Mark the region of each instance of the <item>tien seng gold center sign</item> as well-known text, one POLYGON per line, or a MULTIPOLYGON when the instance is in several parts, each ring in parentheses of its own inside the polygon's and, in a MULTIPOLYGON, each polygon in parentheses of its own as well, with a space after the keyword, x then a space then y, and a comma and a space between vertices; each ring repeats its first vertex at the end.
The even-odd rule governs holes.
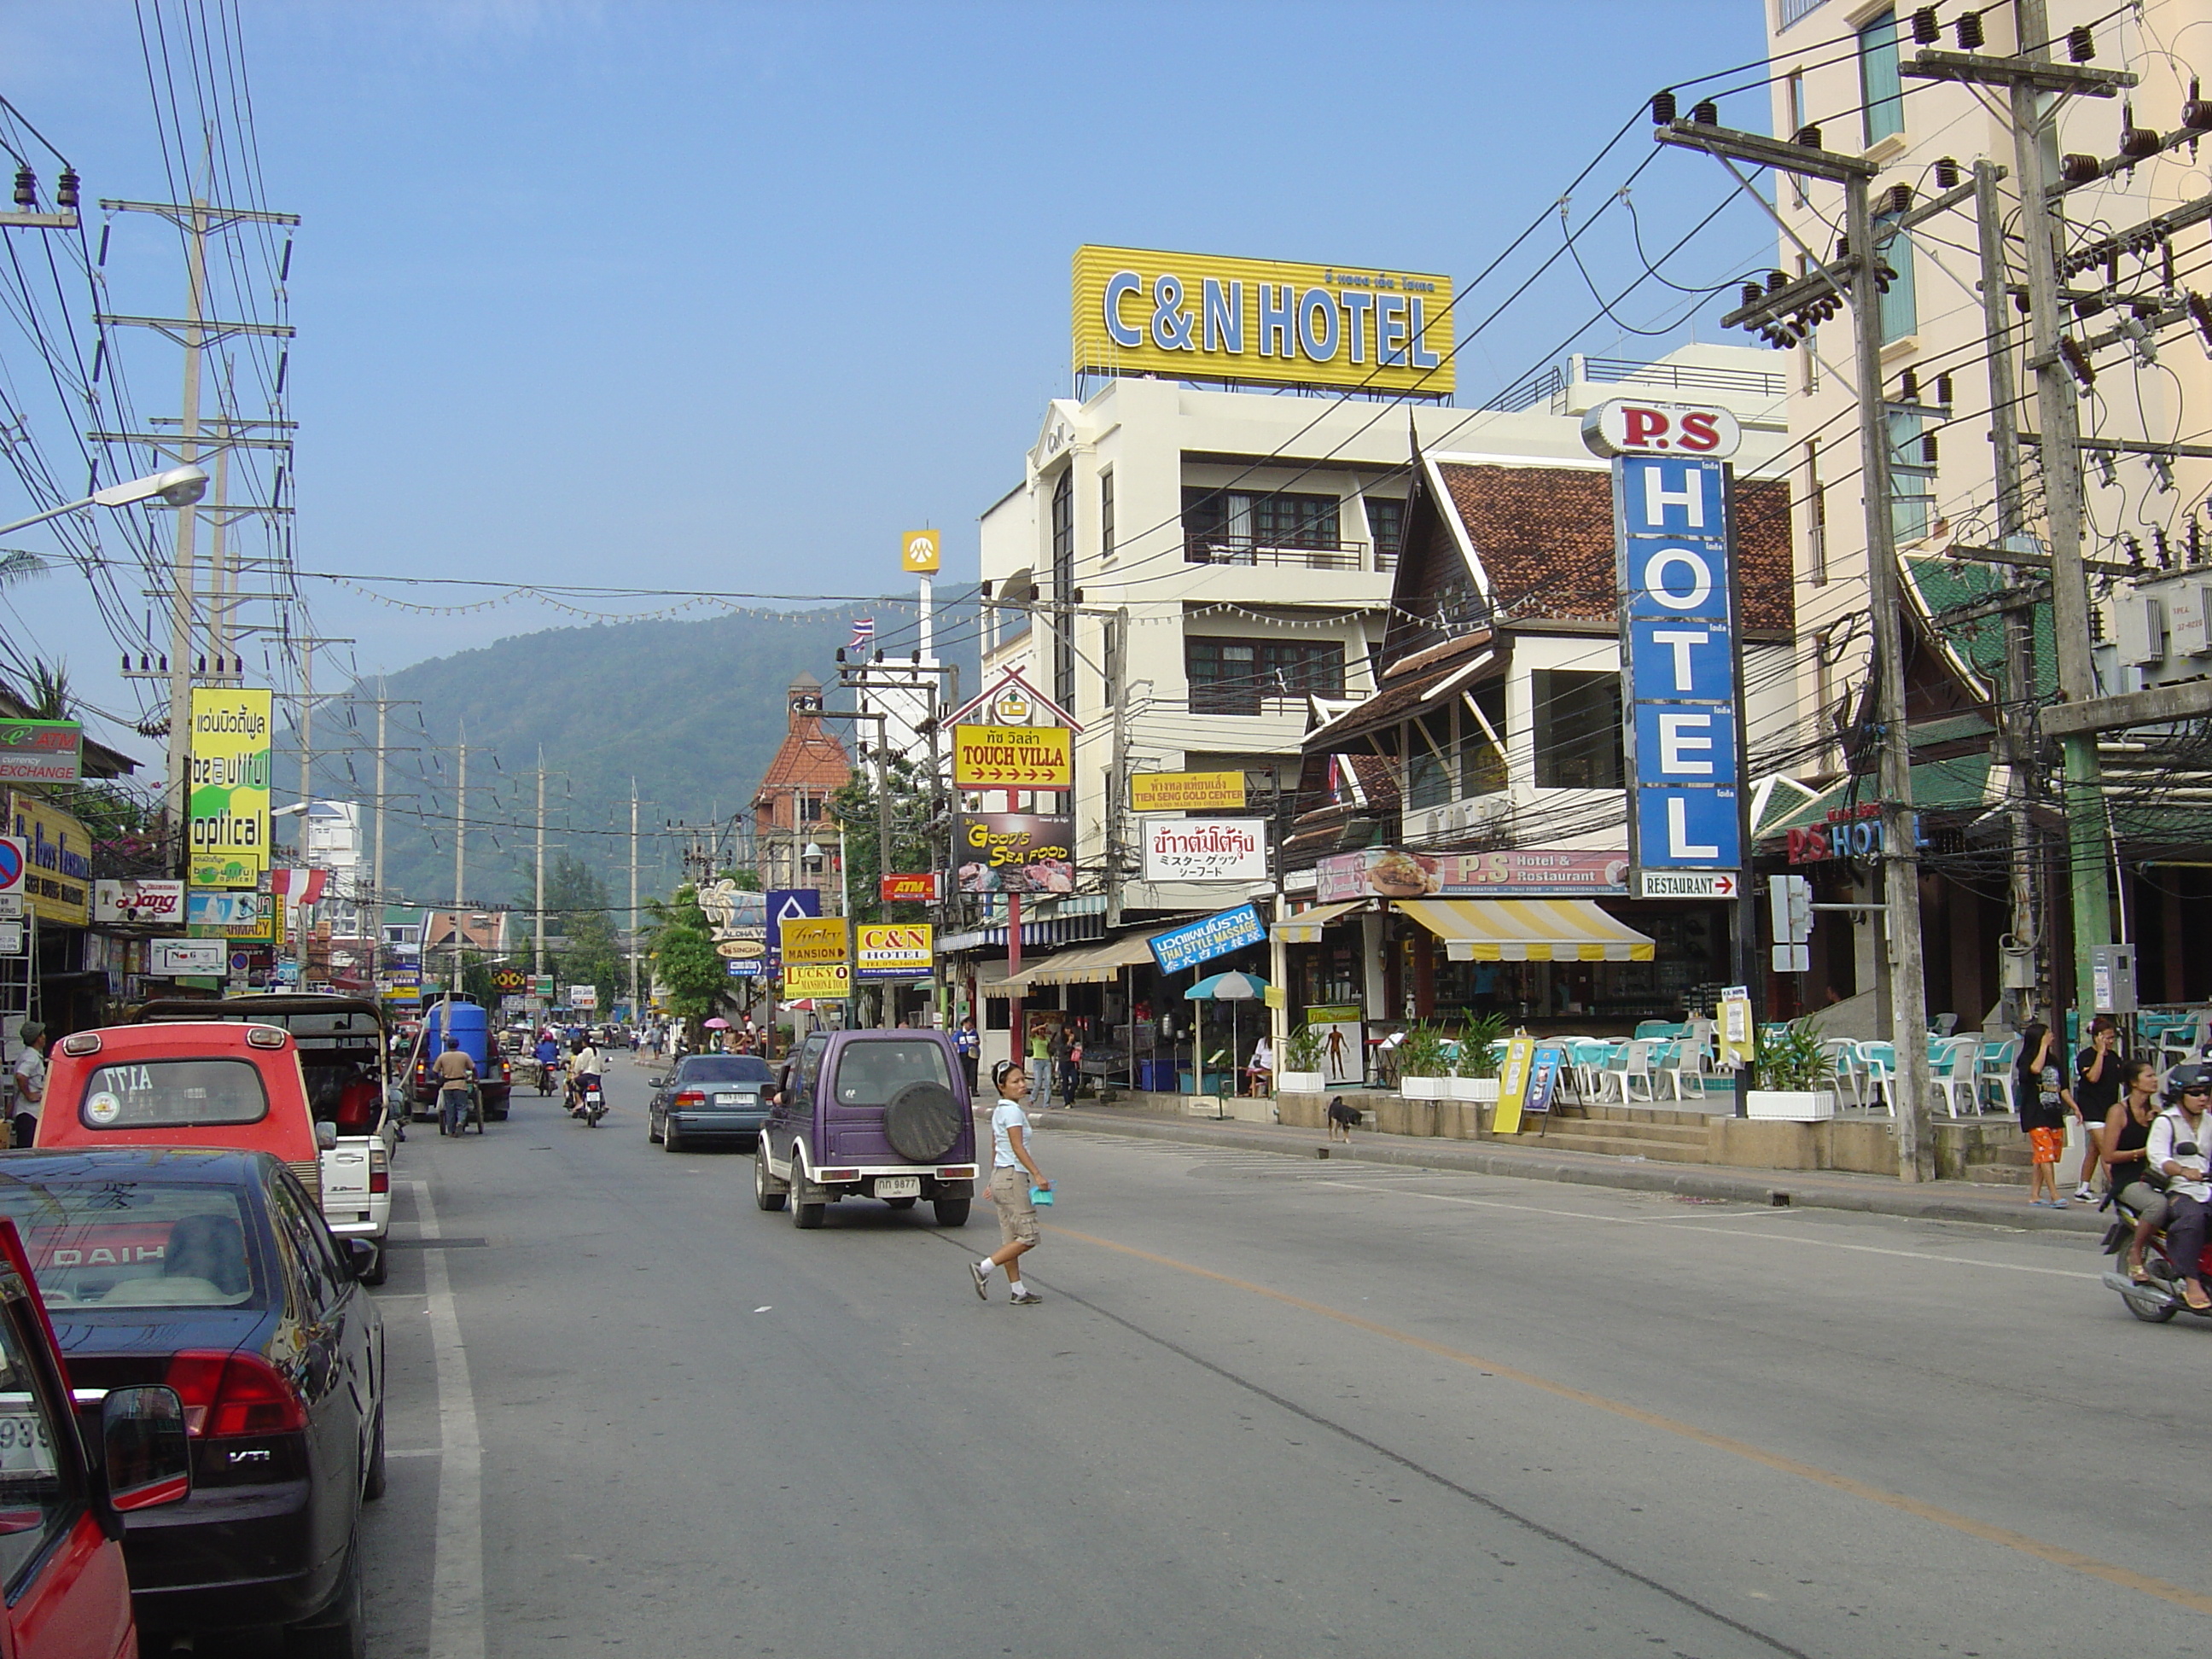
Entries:
POLYGON ((1449 276, 1370 266, 1333 266, 1088 246, 1076 251, 1073 275, 1073 365, 1077 372, 1366 389, 1443 397, 1454 391, 1452 286, 1449 276))

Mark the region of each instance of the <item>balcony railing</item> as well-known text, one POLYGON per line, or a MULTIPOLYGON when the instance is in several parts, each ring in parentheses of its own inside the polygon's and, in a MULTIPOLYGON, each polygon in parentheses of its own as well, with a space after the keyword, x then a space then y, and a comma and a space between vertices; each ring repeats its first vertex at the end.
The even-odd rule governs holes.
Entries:
POLYGON ((1186 537, 1185 559, 1188 562, 1252 566, 1263 565, 1316 569, 1358 571, 1365 567, 1366 543, 1317 538, 1305 544, 1287 544, 1273 539, 1218 532, 1193 533, 1186 537))
POLYGON ((1248 717, 1304 715, 1308 710, 1310 695, 1340 700, 1344 694, 1341 689, 1286 692, 1271 690, 1264 693, 1236 683, 1191 682, 1188 686, 1188 711, 1194 714, 1244 716, 1248 717))

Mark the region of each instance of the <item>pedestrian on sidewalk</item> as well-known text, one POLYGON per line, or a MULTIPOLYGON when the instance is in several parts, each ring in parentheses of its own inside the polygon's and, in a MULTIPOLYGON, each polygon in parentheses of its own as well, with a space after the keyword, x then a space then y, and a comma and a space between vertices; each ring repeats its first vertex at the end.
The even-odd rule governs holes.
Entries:
POLYGON ((966 1018, 955 1035, 956 1046, 962 1065, 968 1089, 972 1098, 978 1087, 978 1066, 980 1052, 980 1039, 973 1014, 966 1018))
POLYGON ((2057 1170, 2064 1144, 2064 1129, 2069 1105, 2061 1085, 2061 1066, 2053 1052, 2054 1033, 2040 1022, 2033 1022, 2024 1030, 2018 1081, 2018 1109, 2021 1126, 2027 1134, 2032 1146, 2031 1193, 2029 1200, 2031 1206, 2067 1207, 2059 1190, 2057 1170))
POLYGON ((2100 1158, 2100 1130, 2120 1101, 2124 1061, 2117 1050, 2120 1033, 2113 1018, 2100 1015, 2091 1022, 2089 1044, 2075 1056, 2073 1103, 2083 1131, 2084 1148, 2078 1184, 2074 1195, 2078 1201, 2094 1203, 2096 1197, 2093 1182, 2100 1158))
POLYGON ((2167 1107, 2152 1126, 2148 1146, 2149 1164, 2168 1177, 2167 1256, 2179 1276, 2184 1301, 2193 1312, 2212 1311, 2212 1299, 2203 1281, 2199 1266, 2207 1236, 2208 1212, 2212 1212, 2212 1184, 2208 1184, 2205 1137, 2212 1129, 2205 1121, 2206 1107, 2212 1103, 2212 1073, 2201 1066, 2177 1067, 2167 1107))
POLYGON ((1036 1305, 1043 1299, 1029 1290, 1018 1274, 1018 1260, 1036 1247, 1040 1235, 1030 1188, 1051 1192, 1054 1185, 1035 1164, 1027 1145, 1031 1125, 1024 1107, 1030 1088, 1030 1079, 1022 1062, 1008 1060, 994 1069, 994 1085, 1000 1097, 992 1115, 994 1164, 988 1190, 999 1212, 1002 1242, 1000 1249, 969 1267, 978 1298, 988 1300, 988 1282, 994 1271, 1003 1267, 1007 1272, 1011 1302, 1013 1305, 1036 1305))
POLYGON ((34 1143, 46 1078, 47 1030, 41 1022, 26 1019, 18 1028, 18 1037, 22 1048, 13 1066, 13 1078, 15 1092, 15 1108, 9 1127, 14 1147, 28 1148, 34 1143))

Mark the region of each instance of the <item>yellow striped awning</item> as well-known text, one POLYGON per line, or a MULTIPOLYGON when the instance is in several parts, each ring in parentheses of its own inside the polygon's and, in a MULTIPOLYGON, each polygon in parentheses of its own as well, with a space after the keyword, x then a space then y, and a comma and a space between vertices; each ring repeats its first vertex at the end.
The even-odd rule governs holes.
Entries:
POLYGON ((1325 926, 1361 908, 1366 901, 1357 900, 1316 906, 1273 923, 1271 934, 1276 941, 1286 944, 1310 944, 1319 942, 1325 926))
POLYGON ((1150 945, 1151 933, 1077 946, 1024 964, 1018 978, 1007 980, 1005 988, 1010 992, 1046 985, 1079 983, 1103 983, 1115 981, 1126 969, 1154 962, 1150 945))
POLYGON ((1444 941, 1450 961, 1650 961, 1655 956, 1655 942, 1608 915, 1592 900, 1568 898, 1396 900, 1394 905, 1444 941))

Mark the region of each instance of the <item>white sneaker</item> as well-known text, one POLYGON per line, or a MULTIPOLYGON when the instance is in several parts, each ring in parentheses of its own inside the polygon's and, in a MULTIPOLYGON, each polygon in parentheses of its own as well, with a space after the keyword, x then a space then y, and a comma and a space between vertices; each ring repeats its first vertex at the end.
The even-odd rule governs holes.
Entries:
POLYGON ((2096 1195, 2093 1190, 2086 1182, 2077 1187, 2074 1195, 2075 1200, 2081 1202, 2094 1202, 2096 1195))

